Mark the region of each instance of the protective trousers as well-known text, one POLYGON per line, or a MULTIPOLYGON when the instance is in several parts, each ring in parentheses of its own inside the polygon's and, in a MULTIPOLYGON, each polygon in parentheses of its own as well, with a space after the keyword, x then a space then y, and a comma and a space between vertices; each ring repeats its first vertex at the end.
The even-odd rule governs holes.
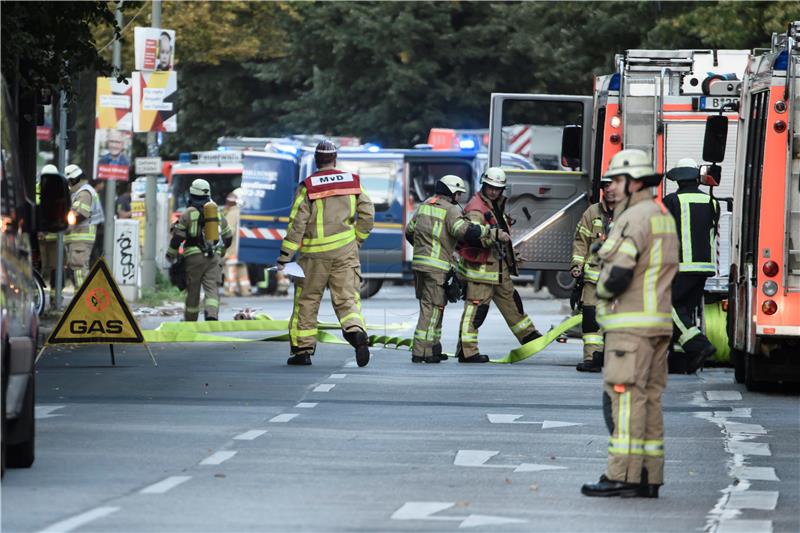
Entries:
POLYGON ((185 304, 185 321, 197 321, 200 308, 200 291, 202 286, 204 294, 204 310, 206 319, 217 319, 219 307, 218 288, 220 277, 220 265, 218 256, 208 257, 199 253, 185 257, 185 267, 187 282, 187 294, 185 304))
POLYGON ((609 441, 607 477, 612 480, 633 483, 640 483, 643 469, 647 470, 648 484, 663 484, 664 455, 663 434, 662 394, 666 385, 667 373, 666 356, 670 341, 670 336, 643 336, 612 331, 606 333, 606 353, 604 373, 604 390, 611 399, 611 408, 614 428, 609 441))
POLYGON ((596 319, 596 305, 597 301, 596 292, 596 285, 593 283, 586 283, 583 288, 582 295, 582 327, 583 349, 583 361, 592 361, 596 352, 602 353, 604 348, 604 343, 603 336, 600 332, 600 327, 596 319))
POLYGON ((234 259, 228 259, 225 262, 224 274, 225 272, 225 290, 226 296, 240 295, 241 296, 251 296, 251 286, 246 265, 234 259))
POLYGON ((82 286, 89 272, 91 252, 93 247, 94 242, 84 241, 79 241, 66 244, 67 266, 73 271, 75 278, 75 285, 76 289, 82 286))
POLYGON ((446 273, 434 273, 418 271, 414 271, 414 281, 416 297, 419 302, 420 311, 417 326, 415 331, 412 352, 412 356, 426 357, 434 355, 434 346, 440 345, 442 322, 446 301, 444 286, 446 273))
POLYGON ((322 259, 306 256, 301 256, 298 263, 304 271, 305 277, 296 279, 295 284, 294 305, 289 326, 291 350, 292 354, 313 354, 316 346, 318 329, 317 324, 319 307, 326 288, 330 290, 331 302, 344 333, 362 331, 366 333, 365 323, 361 313, 360 296, 360 269, 357 255, 353 257, 322 259))
POLYGON ((711 347, 711 343, 696 325, 695 317, 700 316, 701 311, 703 294, 706 278, 705 276, 693 274, 677 273, 672 285, 673 350, 686 352, 689 356, 697 354, 711 347))
POLYGON ((478 330, 488 314, 489 304, 494 301, 511 330, 520 342, 536 330, 529 316, 525 314, 521 299, 510 278, 506 276, 497 285, 481 283, 467 282, 466 298, 464 311, 461 320, 460 334, 458 350, 466 358, 479 354, 478 343, 478 330))

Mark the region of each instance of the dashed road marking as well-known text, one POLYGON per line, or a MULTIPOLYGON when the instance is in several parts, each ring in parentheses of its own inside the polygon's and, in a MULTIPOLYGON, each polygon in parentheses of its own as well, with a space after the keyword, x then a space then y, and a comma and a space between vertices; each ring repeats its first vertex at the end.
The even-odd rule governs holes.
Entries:
POLYGON ((40 532, 41 533, 66 533, 97 519, 107 516, 119 510, 119 507, 99 507, 94 509, 64 520, 55 523, 40 532))
POLYGON ((433 516, 434 514, 448 509, 454 506, 455 502, 407 502, 391 515, 390 519, 395 520, 420 520, 443 521, 454 521, 461 522, 458 528, 466 528, 490 525, 497 525, 515 523, 525 523, 527 520, 497 516, 473 514, 465 516, 433 516))
POLYGON ((719 525, 715 531, 715 533, 773 533, 773 525, 771 520, 756 520, 734 519, 726 519, 720 521, 719 525))
POLYGON ((781 481, 777 476, 773 467, 766 467, 746 466, 740 465, 742 466, 734 466, 732 470, 732 474, 741 479, 745 479, 753 481, 781 481))
POLYGON ((510 414, 487 414, 487 418, 490 423, 499 424, 541 424, 543 429, 584 425, 582 423, 578 423, 544 420, 546 421, 529 421, 517 420, 524 415, 510 414))
POLYGON ((35 405, 35 419, 39 420, 43 419, 64 416, 60 414, 52 414, 55 410, 63 409, 66 405, 35 405))
POLYGON ((779 493, 778 491, 758 491, 746 490, 748 491, 735 492, 731 493, 730 497, 725 508, 740 509, 774 510, 777 504, 779 493))
POLYGON ((728 444, 729 452, 733 454, 764 456, 772 456, 769 444, 765 443, 731 440, 728 444))
POLYGON ((705 395, 708 400, 715 401, 737 401, 742 400, 742 396, 740 392, 736 391, 705 391, 705 395))
POLYGON ((357 364, 355 360, 353 360, 348 362, 343 366, 346 368, 356 368, 357 366, 357 364))
POLYGON ((346 374, 332 374, 328 377, 331 379, 343 379, 348 375, 346 374))
POLYGON ((756 424, 751 424, 736 422, 725 422, 724 425, 727 431, 732 434, 751 434, 764 435, 767 433, 763 426, 756 424))
POLYGON ((234 440, 253 440, 263 435, 268 432, 265 430, 250 430, 233 437, 234 440))
POLYGON ((218 451, 201 461, 199 465, 218 465, 231 458, 238 453, 235 451, 218 451))
POLYGON ((313 389, 313 392, 328 392, 333 389, 336 385, 334 384, 321 384, 319 385, 313 389))
POLYGON ((191 476, 172 476, 147 487, 146 487, 140 491, 140 494, 162 494, 183 483, 191 479, 191 476))
POLYGON ((316 402, 300 402, 294 407, 299 408, 313 408, 317 406, 319 404, 316 402))
POLYGON ((291 413, 287 413, 285 414, 281 414, 276 416, 269 420, 269 422, 274 423, 284 423, 290 421, 300 415, 291 413))

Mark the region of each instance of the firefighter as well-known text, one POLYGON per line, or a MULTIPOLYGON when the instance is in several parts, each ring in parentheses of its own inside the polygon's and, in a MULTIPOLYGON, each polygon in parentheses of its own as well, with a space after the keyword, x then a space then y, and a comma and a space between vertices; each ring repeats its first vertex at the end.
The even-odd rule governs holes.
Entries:
POLYGON ((68 180, 71 194, 71 209, 74 216, 74 221, 68 229, 64 238, 67 265, 73 272, 76 289, 82 286, 89 272, 91 254, 95 241, 98 225, 104 223, 104 216, 102 206, 96 190, 90 185, 81 168, 75 164, 70 164, 65 169, 65 176, 68 180))
POLYGON ((603 175, 601 182, 603 194, 599 202, 591 205, 583 214, 576 228, 570 272, 582 287, 579 303, 582 313, 583 360, 576 365, 576 370, 584 372, 600 372, 603 364, 603 337, 596 319, 596 285, 599 273, 596 251, 609 233, 616 198, 610 188, 611 178, 603 175))
POLYGON ((211 199, 211 187, 205 179, 196 179, 191 183, 189 204, 172 228, 171 241, 166 255, 168 262, 173 262, 177 259, 179 247, 183 244, 183 257, 185 261, 186 294, 184 317, 184 321, 197 321, 200 309, 200 292, 202 287, 204 294, 204 316, 206 321, 218 321, 219 304, 220 260, 232 242, 233 234, 219 208, 211 199))
POLYGON ((703 294, 706 278, 716 275, 716 240, 719 211, 718 203, 699 189, 700 172, 696 161, 687 158, 679 160, 676 167, 667 172, 667 178, 677 182, 678 190, 664 197, 664 204, 676 220, 680 242, 680 258, 679 271, 674 281, 672 291, 673 351, 670 355, 670 369, 693 374, 701 368, 704 361, 715 353, 716 349, 696 325, 696 318, 702 315, 703 294))
POLYGON ((238 261, 239 241, 239 229, 241 217, 242 189, 236 189, 227 195, 223 212, 228 225, 232 232, 232 243, 227 249, 224 258, 225 296, 251 296, 251 286, 246 265, 238 261))
POLYGON ((666 357, 671 335, 671 285, 678 268, 678 240, 673 217, 654 201, 653 188, 659 184, 661 177, 655 173, 649 157, 640 150, 626 149, 613 156, 606 173, 613 181, 610 187, 617 199, 614 226, 599 252, 600 274, 597 285, 597 318, 605 334, 604 404, 609 397, 612 433, 609 441, 607 470, 597 483, 583 485, 582 493, 588 496, 635 496, 656 498, 663 481, 664 456, 663 439, 663 420, 661 399, 667 376, 666 357))
POLYGON ((457 240, 478 241, 488 232, 488 227, 471 223, 465 218, 459 205, 460 197, 466 190, 463 180, 456 175, 446 175, 437 182, 434 195, 420 205, 405 231, 406 238, 414 250, 412 265, 416 297, 419 301, 420 311, 412 349, 412 363, 438 363, 448 358, 443 353, 440 340, 443 313, 448 299, 445 293, 445 285, 452 269, 451 261, 457 240))
MULTIPOLYGON (((39 232, 38 236, 41 265, 41 272, 42 277, 49 285, 50 306, 55 306, 55 273, 57 268, 58 234, 49 232, 39 232)), ((52 174, 57 175, 59 174, 57 166, 50 164, 43 166, 41 176, 52 174)), ((40 203, 41 191, 41 180, 37 182, 36 191, 36 201, 37 207, 40 203)))
POLYGON ((368 364, 370 356, 366 327, 361 311, 359 290, 361 277, 359 249, 372 230, 374 218, 374 205, 362 187, 358 175, 336 169, 337 151, 332 142, 326 140, 319 143, 315 150, 315 160, 318 170, 307 178, 298 186, 292 206, 287 232, 282 242, 277 268, 281 272, 295 253, 299 252, 298 264, 303 269, 304 277, 295 279, 294 305, 289 325, 291 356, 286 363, 290 365, 310 365, 316 347, 318 310, 326 287, 330 290, 332 304, 346 339, 355 349, 357 363, 360 368, 368 364))
POLYGON ((480 244, 463 243, 458 246, 459 253, 458 274, 467 284, 465 306, 461 321, 458 349, 459 363, 484 363, 489 361, 489 357, 480 353, 478 349, 478 330, 488 314, 489 304, 494 301, 513 333, 523 345, 541 336, 529 317, 525 314, 520 296, 513 286, 511 276, 517 274, 517 259, 510 239, 510 219, 504 214, 505 200, 503 196, 506 185, 506 174, 500 167, 489 167, 481 177, 481 190, 472 197, 465 209, 465 214, 471 222, 489 226, 489 230, 480 240, 480 244))

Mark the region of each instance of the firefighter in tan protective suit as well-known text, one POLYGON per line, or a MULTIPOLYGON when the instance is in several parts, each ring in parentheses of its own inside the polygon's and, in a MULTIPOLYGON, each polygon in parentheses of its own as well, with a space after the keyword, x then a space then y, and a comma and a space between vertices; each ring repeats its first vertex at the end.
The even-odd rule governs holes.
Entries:
POLYGON ((242 189, 236 189, 227 195, 223 211, 226 221, 232 232, 232 243, 227 249, 223 261, 224 265, 225 291, 225 296, 250 296, 252 291, 246 264, 239 262, 238 258, 239 244, 239 228, 241 219, 242 189))
POLYGON ((513 333, 523 345, 541 336, 524 309, 520 296, 513 286, 511 276, 517 274, 517 259, 510 241, 510 223, 504 212, 505 200, 503 193, 506 186, 506 174, 500 167, 490 167, 481 177, 482 188, 470 201, 465 208, 465 214, 471 222, 490 226, 478 246, 468 243, 461 244, 457 248, 461 257, 458 264, 458 275, 467 283, 465 307, 461 321, 458 351, 459 363, 484 363, 489 361, 489 357, 480 353, 478 349, 478 330, 488 314, 489 304, 494 301, 513 333))
POLYGON ((71 210, 75 216, 75 220, 68 229, 64 237, 64 241, 66 249, 66 264, 73 271, 75 278, 75 288, 82 286, 89 272, 91 252, 94 245, 97 232, 97 226, 105 221, 102 206, 98 195, 94 188, 90 185, 81 168, 75 164, 70 164, 65 169, 65 176, 69 181, 72 203, 71 210))
POLYGON ((172 228, 172 234, 169 248, 166 255, 168 261, 174 262, 177 258, 179 248, 183 243, 183 252, 187 289, 184 317, 185 321, 197 321, 200 309, 200 290, 204 292, 204 315, 206 321, 218 321, 219 303, 220 261, 226 249, 231 243, 233 235, 219 207, 211 200, 209 183, 203 179, 196 179, 191 183, 189 204, 172 228))
POLYGON ((405 231, 406 239, 412 244, 414 251, 412 263, 416 296, 419 301, 420 311, 412 349, 412 363, 438 363, 448 358, 443 354, 440 340, 443 314, 447 301, 445 284, 452 267, 452 257, 457 241, 479 241, 488 231, 488 227, 471 223, 464 217, 458 202, 461 196, 466 190, 462 179, 454 175, 446 175, 437 182, 435 194, 420 205, 405 231))
POLYGON ((654 200, 652 188, 659 184, 661 176, 655 173, 649 157, 640 150, 626 149, 612 157, 606 176, 613 178, 611 187, 617 198, 614 227, 598 253, 601 269, 597 286, 598 320, 605 334, 604 392, 610 399, 611 420, 607 470, 597 483, 583 485, 582 493, 588 496, 658 497, 659 488, 663 483, 664 458, 662 401, 667 375, 667 352, 672 334, 671 285, 678 268, 678 240, 674 218, 654 200))
POLYGON ((615 202, 615 197, 609 186, 612 180, 606 175, 601 178, 603 195, 599 202, 591 205, 583 214, 576 228, 571 263, 571 275, 582 282, 580 305, 582 316, 583 358, 577 365, 576 370, 584 372, 600 372, 603 365, 603 337, 596 319, 596 285, 599 275, 599 269, 596 251, 609 233, 615 202))
POLYGON ((322 141, 316 147, 315 160, 318 170, 307 178, 298 186, 293 203, 286 235, 282 242, 277 268, 282 271, 295 253, 299 252, 298 264, 303 269, 304 277, 296 279, 293 311, 290 319, 289 330, 292 356, 286 362, 290 365, 310 365, 316 347, 318 310, 326 287, 330 290, 332 304, 346 339, 355 349, 357 363, 360 368, 368 364, 370 356, 366 327, 361 311, 359 290, 361 278, 359 248, 372 230, 374 218, 374 206, 361 185, 359 175, 336 169, 336 147, 329 141, 322 141))

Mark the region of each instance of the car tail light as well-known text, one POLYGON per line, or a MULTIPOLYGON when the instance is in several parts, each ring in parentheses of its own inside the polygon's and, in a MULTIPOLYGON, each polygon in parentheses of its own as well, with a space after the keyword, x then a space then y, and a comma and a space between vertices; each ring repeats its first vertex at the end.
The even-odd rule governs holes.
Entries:
POLYGON ((783 113, 787 110, 787 106, 785 102, 786 101, 780 100, 774 104, 774 108, 777 113, 783 113))
POLYGON ((778 309, 778 307, 775 301, 770 299, 771 300, 765 300, 762 304, 762 312, 767 315, 772 315, 776 313, 778 309))
POLYGON ((765 295, 770 297, 775 295, 778 291, 778 287, 777 282, 770 280, 764 282, 762 286, 762 290, 765 295))
POLYGON ((762 270, 765 275, 769 277, 773 277, 777 275, 779 271, 778 265, 775 261, 769 260, 762 265, 762 270))
POLYGON ((619 144, 621 140, 620 134, 614 133, 610 135, 609 139, 612 144, 619 144))
POLYGON ((787 126, 786 122, 782 120, 779 120, 774 123, 774 130, 778 133, 782 133, 786 130, 787 126))
POLYGON ((619 128, 621 124, 621 120, 619 116, 618 115, 614 115, 610 120, 610 126, 613 128, 619 128))

